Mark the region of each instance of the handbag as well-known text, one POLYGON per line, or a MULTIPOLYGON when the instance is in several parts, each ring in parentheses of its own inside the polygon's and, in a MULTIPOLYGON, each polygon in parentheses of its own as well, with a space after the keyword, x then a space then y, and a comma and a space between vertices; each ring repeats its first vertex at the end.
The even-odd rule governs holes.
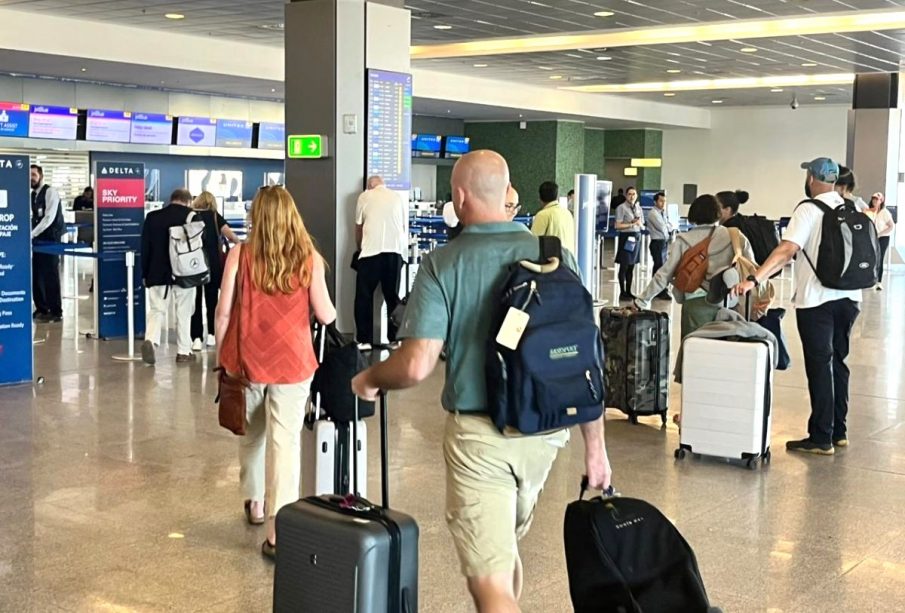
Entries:
POLYGON ((241 308, 242 302, 240 298, 244 280, 243 267, 240 263, 233 299, 233 307, 231 313, 226 337, 235 339, 239 370, 238 375, 231 375, 223 366, 218 366, 218 393, 215 401, 218 405, 218 416, 220 426, 239 436, 246 435, 246 391, 250 386, 250 382, 246 376, 241 354, 242 339, 241 332, 241 308), (235 325, 236 333, 233 337, 229 333, 235 325))
POLYGON ((224 238, 222 234, 221 228, 218 222, 216 213, 214 213, 214 225, 216 226, 217 234, 217 248, 221 273, 225 268, 226 262, 230 249, 228 242, 224 238))

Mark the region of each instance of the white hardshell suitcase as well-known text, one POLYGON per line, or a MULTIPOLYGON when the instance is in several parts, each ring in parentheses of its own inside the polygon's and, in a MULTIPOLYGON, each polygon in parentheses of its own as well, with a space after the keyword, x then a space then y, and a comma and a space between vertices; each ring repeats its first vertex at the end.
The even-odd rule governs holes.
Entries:
MULTIPOLYGON (((301 492, 302 497, 333 494, 342 495, 351 492, 351 475, 353 470, 357 469, 358 494, 362 497, 367 497, 367 428, 364 420, 358 419, 356 428, 352 429, 351 424, 338 424, 326 418, 320 409, 320 397, 313 397, 309 403, 302 431, 301 459, 302 469, 301 492), (351 445, 353 430, 357 430, 357 442, 354 446, 357 457, 353 459, 351 445)), ((321 334, 318 356, 319 363, 323 361, 324 353, 325 334, 321 334)))
POLYGON ((749 468, 756 468, 760 458, 769 463, 772 419, 773 371, 772 347, 765 341, 735 341, 690 337, 683 342, 682 389, 682 408, 680 446, 676 451, 676 457, 681 459, 687 452, 746 461, 749 468))

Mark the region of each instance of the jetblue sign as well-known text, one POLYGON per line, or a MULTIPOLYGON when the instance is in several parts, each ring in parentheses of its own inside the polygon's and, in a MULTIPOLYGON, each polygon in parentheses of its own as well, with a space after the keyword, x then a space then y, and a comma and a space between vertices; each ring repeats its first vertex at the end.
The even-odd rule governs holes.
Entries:
POLYGON ((25 156, 0 156, 0 385, 32 381, 33 375, 32 328, 30 195, 29 178, 29 158, 25 156))

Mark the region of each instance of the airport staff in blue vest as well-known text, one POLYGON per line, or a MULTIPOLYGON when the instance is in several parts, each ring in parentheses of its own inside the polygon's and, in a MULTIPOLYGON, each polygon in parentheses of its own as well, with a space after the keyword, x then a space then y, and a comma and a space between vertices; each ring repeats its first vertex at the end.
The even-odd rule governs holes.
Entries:
MULTIPOLYGON (((32 233, 32 241, 60 242, 65 230, 60 195, 56 190, 44 183, 44 172, 42 167, 33 164, 30 168, 32 233)), ((60 283, 59 256, 33 252, 32 259, 34 318, 37 322, 50 323, 62 321, 62 303, 60 283)))

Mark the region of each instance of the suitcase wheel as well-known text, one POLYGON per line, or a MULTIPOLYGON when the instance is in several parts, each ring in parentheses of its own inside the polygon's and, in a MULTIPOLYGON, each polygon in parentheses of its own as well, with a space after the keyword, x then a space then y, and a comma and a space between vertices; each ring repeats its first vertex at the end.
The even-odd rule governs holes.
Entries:
POLYGON ((667 426, 668 420, 667 412, 664 411, 661 415, 662 426, 661 426, 664 430, 667 426))
POLYGON ((682 460, 685 458, 686 454, 687 453, 685 449, 680 447, 675 450, 674 455, 677 460, 682 460))
POLYGON ((770 450, 768 449, 763 456, 763 462, 768 464, 772 462, 771 461, 772 455, 770 450))
POLYGON ((746 462, 746 466, 751 470, 755 470, 758 468, 759 462, 759 458, 757 457, 751 457, 753 458, 749 458, 746 462))
POLYGON ((631 424, 636 425, 639 423, 637 415, 633 413, 629 415, 629 420, 631 424))

